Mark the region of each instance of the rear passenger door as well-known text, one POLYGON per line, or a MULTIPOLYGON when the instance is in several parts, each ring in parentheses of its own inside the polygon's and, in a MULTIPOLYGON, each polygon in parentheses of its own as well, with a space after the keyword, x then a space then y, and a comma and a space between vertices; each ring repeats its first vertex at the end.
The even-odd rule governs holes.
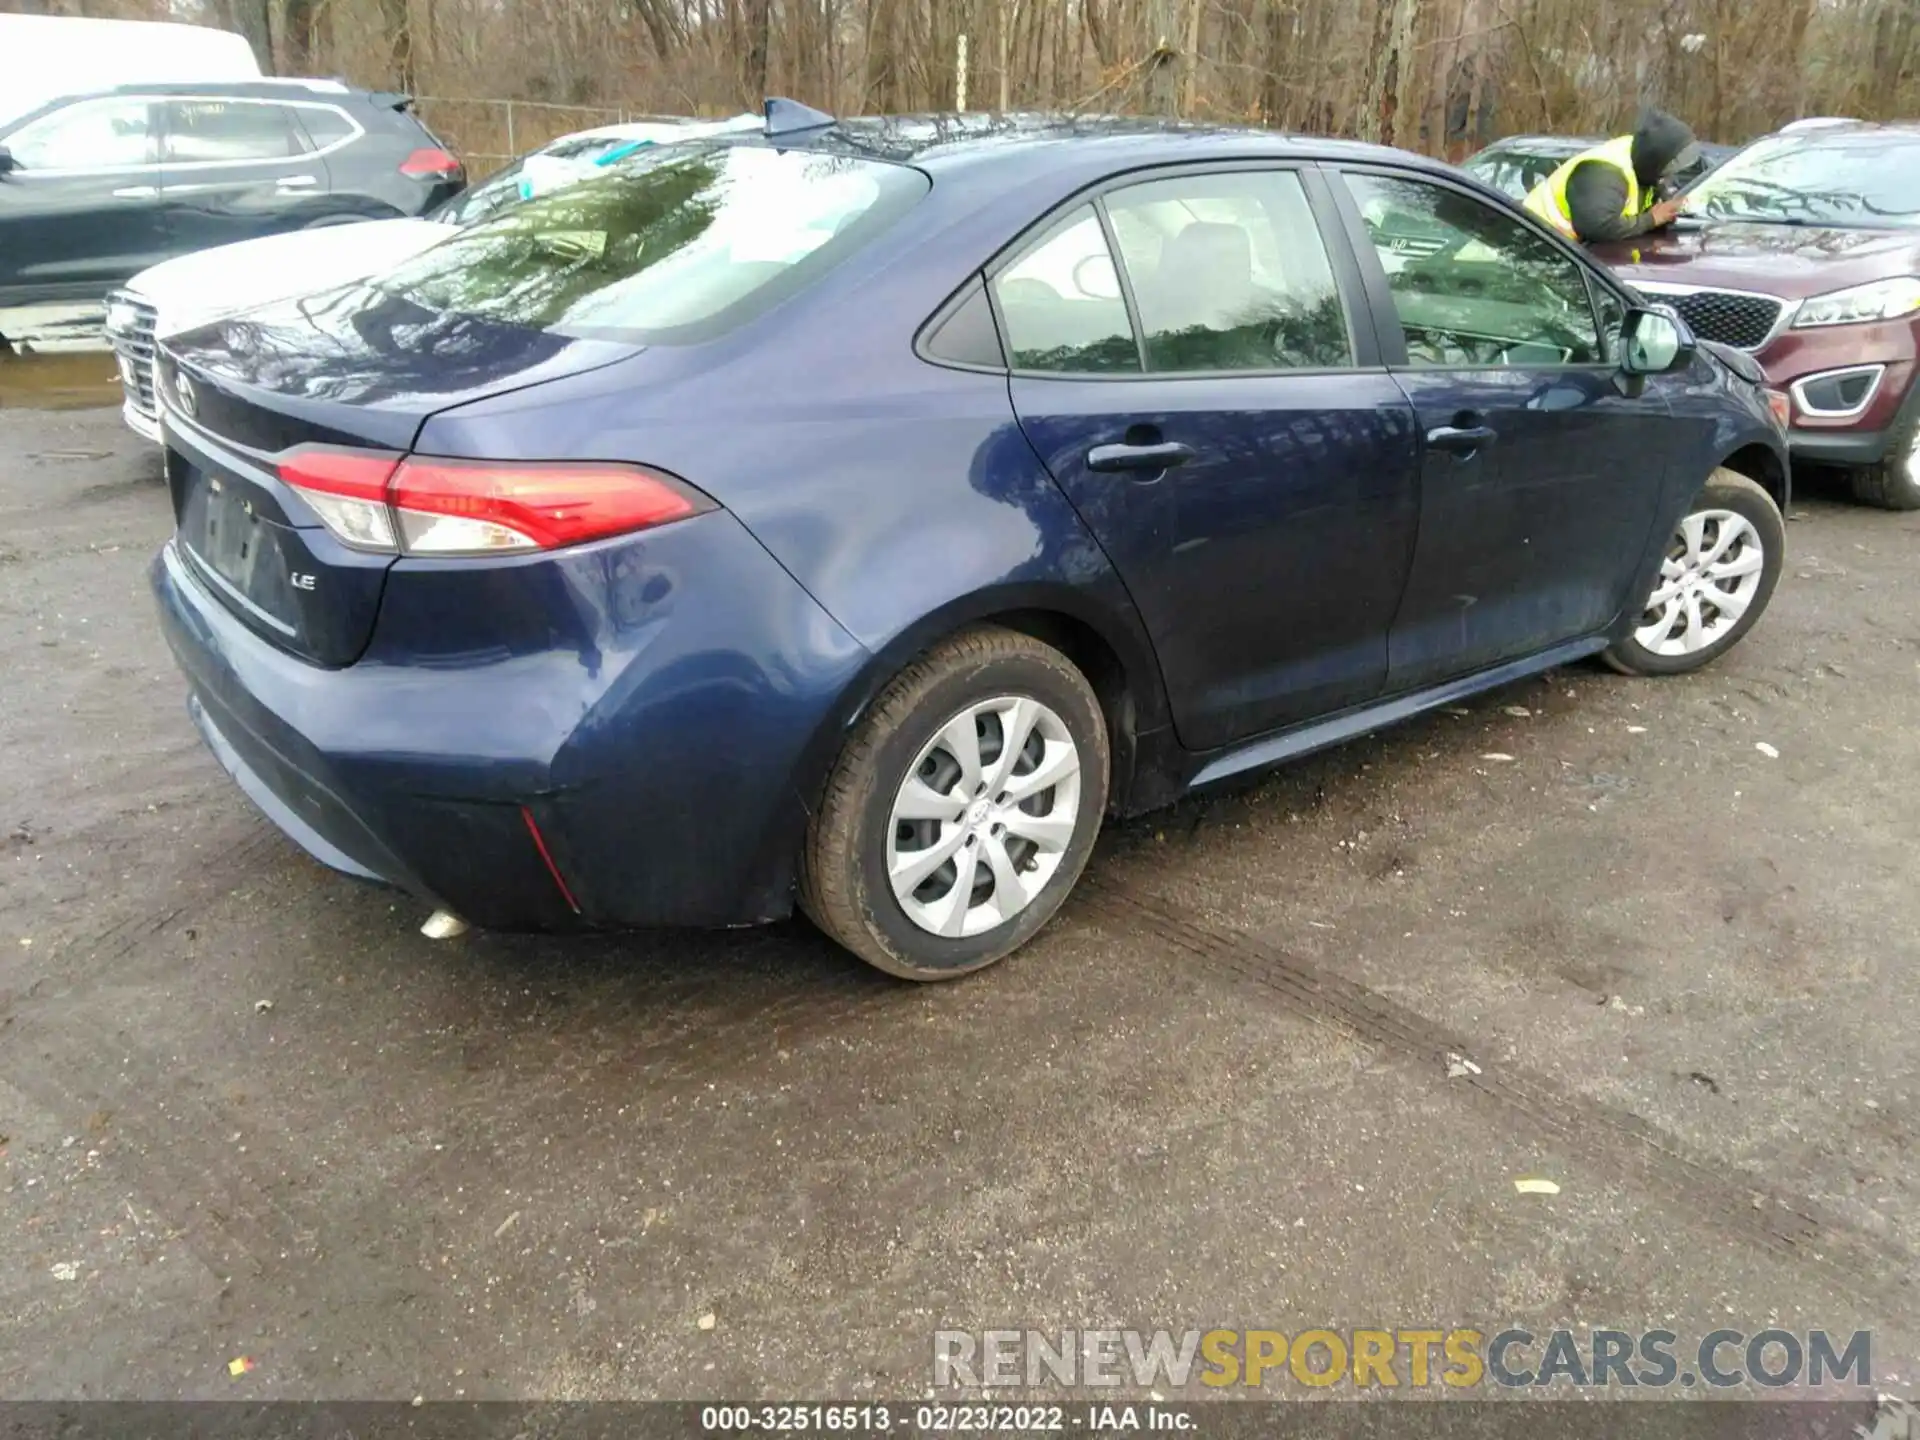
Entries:
POLYGON ((1621 311, 1601 320, 1585 265, 1524 219, 1438 177, 1355 167, 1344 172, 1348 219, 1372 286, 1382 351, 1417 412, 1421 438, 1419 544, 1391 640, 1391 688, 1412 690, 1593 635, 1607 626, 1627 600, 1625 590, 1650 536, 1663 486, 1672 416, 1656 385, 1626 393, 1611 350, 1621 311), (1411 226, 1434 238, 1433 248, 1415 257, 1393 247, 1391 237, 1411 226))
POLYGON ((164 105, 160 202, 174 253, 183 253, 303 227, 329 213, 327 174, 292 105, 267 100, 184 97, 168 99, 164 105))
POLYGON ((1369 326, 1351 321, 1359 275, 1345 246, 1325 244, 1323 226, 1338 225, 1321 177, 1312 168, 1246 167, 1134 178, 1067 212, 990 273, 990 290, 1010 356, 1012 403, 1026 435, 1118 569, 1157 647, 1181 743, 1204 751, 1372 698, 1386 683, 1388 631, 1409 565, 1416 527, 1412 409, 1381 365, 1369 326))

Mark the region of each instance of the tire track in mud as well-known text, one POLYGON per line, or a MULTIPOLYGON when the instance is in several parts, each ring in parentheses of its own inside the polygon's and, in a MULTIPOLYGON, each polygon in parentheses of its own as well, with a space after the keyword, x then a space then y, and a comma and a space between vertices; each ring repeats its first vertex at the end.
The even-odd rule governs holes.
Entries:
MULTIPOLYGON (((1685 1215, 1825 1277, 1857 1295, 1874 1297, 1897 1307, 1910 1305, 1917 1258, 1895 1242, 1875 1238, 1803 1197, 1781 1193, 1756 1175, 1686 1155, 1673 1136, 1624 1109, 1593 1099, 1539 1074, 1509 1065, 1491 1066, 1446 1081, 1519 1118, 1526 1130, 1599 1167, 1646 1186, 1682 1206, 1685 1215)), ((1332 1027, 1443 1074, 1450 1055, 1473 1056, 1487 1048, 1358 983, 1251 935, 1216 923, 1117 874, 1087 874, 1080 884, 1085 897, 1068 918, 1111 935, 1156 940, 1234 982, 1257 987, 1306 1019, 1332 1027)))

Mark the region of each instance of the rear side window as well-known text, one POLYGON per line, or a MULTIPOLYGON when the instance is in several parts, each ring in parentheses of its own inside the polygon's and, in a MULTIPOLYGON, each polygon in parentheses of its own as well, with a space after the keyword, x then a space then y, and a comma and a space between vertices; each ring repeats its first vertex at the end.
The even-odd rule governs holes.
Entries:
POLYGON ((1141 359, 1116 271, 1098 216, 1086 205, 1062 218, 992 282, 1004 329, 1007 346, 1015 369, 1077 373, 1139 372, 1141 359))
POLYGON ((1354 364, 1350 332, 1325 244, 1297 173, 1275 170, 1191 174, 1118 188, 1100 201, 1120 255, 1117 267, 1097 210, 1083 206, 1054 223, 993 281, 993 289, 1015 369, 1067 373, 1141 373, 1166 374, 1340 368, 1354 364))
POLYGON ((1144 333, 1148 370, 1159 372, 1339 368, 1353 364, 1353 352, 1329 257, 1299 177, 1291 171, 1241 171, 1187 176, 1135 185, 1110 194, 1105 200, 1144 333))
POLYGON ((169 101, 165 106, 167 128, 163 159, 165 163, 188 164, 281 159, 304 153, 304 141, 296 130, 289 107, 270 103, 245 103, 216 100, 169 101))
POLYGON ((528 327, 657 343, 694 343, 732 328, 803 288, 898 220, 930 187, 924 174, 903 166, 816 153, 718 145, 643 151, 591 176, 533 197, 452 237, 375 282, 389 292, 433 310, 471 314, 528 327))
POLYGON ((354 123, 342 112, 331 107, 319 106, 303 106, 296 109, 295 114, 311 139, 316 149, 324 149, 351 138, 355 132, 354 123))

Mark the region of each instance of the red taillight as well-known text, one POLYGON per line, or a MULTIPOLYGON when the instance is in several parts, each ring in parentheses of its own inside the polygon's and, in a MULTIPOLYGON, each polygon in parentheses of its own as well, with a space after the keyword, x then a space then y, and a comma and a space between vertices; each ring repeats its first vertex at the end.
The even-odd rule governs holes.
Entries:
MULTIPOLYGON (((408 516, 438 517, 465 527, 492 527, 523 538, 536 548, 549 549, 668 523, 694 514, 700 506, 671 480, 634 466, 593 464, 510 466, 450 460, 412 459, 404 461, 390 484, 390 499, 408 531, 408 548, 446 548, 416 546, 408 516)), ((473 528, 476 544, 454 547, 462 549, 519 548, 485 542, 473 528)))
POLYGON ((710 500, 675 479, 639 466, 607 463, 510 463, 399 456, 378 452, 306 447, 290 452, 279 465, 280 477, 299 492, 331 532, 353 548, 421 555, 462 556, 558 548, 663 525, 713 508, 710 500))
POLYGON ((446 150, 437 147, 414 149, 400 165, 400 173, 413 178, 441 178, 456 175, 462 171, 461 162, 446 150))

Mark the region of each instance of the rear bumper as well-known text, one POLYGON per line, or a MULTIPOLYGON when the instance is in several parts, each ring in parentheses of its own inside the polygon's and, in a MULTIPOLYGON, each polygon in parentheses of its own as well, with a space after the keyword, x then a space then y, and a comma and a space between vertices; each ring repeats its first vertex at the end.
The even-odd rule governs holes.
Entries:
POLYGON ((190 685, 190 708, 212 752, 262 811, 316 859, 347 873, 392 884, 487 928, 551 930, 591 926, 732 925, 789 914, 794 864, 805 828, 805 790, 843 692, 868 658, 730 516, 720 511, 640 537, 530 562, 540 573, 507 587, 497 566, 402 561, 393 569, 375 638, 358 664, 330 671, 298 659, 246 628, 204 587, 170 541, 150 570, 164 633, 190 685), (698 598, 678 592, 696 577, 698 598))

